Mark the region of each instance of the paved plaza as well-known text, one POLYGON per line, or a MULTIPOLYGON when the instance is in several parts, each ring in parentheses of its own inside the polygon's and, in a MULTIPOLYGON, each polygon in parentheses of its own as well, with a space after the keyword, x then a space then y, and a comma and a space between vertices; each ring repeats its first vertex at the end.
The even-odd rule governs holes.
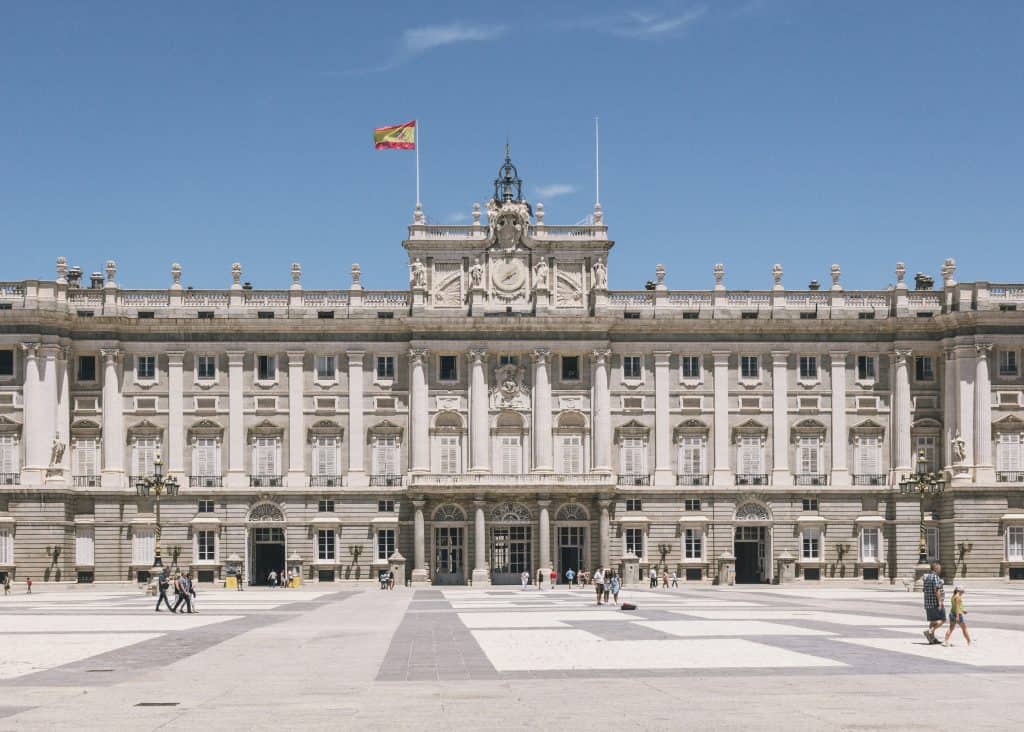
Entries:
POLYGON ((204 728, 471 729, 557 728, 596 716, 619 728, 680 729, 691 724, 717 729, 749 728, 755 709, 758 728, 813 729, 1009 728, 1024 720, 1015 699, 1024 675, 1024 625, 1020 591, 996 586, 969 588, 967 603, 976 644, 968 648, 958 634, 949 649, 924 643, 919 595, 886 588, 685 587, 669 590, 626 590, 622 597, 639 605, 633 613, 595 604, 591 589, 447 588, 380 590, 324 585, 294 590, 207 591, 200 593, 197 616, 152 612, 153 600, 132 589, 55 589, 0 598, 0 729, 155 729, 173 724, 204 728))

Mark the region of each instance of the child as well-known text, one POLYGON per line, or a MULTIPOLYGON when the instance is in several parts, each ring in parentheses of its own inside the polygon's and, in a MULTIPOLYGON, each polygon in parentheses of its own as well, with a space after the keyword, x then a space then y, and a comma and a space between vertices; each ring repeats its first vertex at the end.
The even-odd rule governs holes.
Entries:
POLYGON ((966 610, 964 609, 963 596, 965 591, 962 586, 957 585, 951 599, 951 606, 949 616, 949 625, 943 643, 945 647, 949 646, 949 639, 954 629, 958 624, 967 642, 968 646, 972 644, 965 621, 966 610))

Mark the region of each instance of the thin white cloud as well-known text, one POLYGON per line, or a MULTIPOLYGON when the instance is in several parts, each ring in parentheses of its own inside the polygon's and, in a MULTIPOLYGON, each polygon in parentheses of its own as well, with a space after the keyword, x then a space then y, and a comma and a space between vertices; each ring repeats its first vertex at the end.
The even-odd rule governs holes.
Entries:
POLYGON ((448 214, 445 218, 447 222, 451 224, 461 224, 467 222, 469 219, 469 215, 464 212, 456 212, 448 214))
POLYGON ((536 186, 534 189, 539 199, 552 199, 561 196, 575 193, 577 189, 576 186, 569 184, 555 183, 553 184, 536 186))
POLYGON ((703 5, 693 7, 681 13, 669 14, 661 12, 649 12, 631 11, 627 13, 586 19, 572 24, 577 27, 582 27, 623 38, 641 40, 671 37, 680 33, 701 19, 707 13, 707 8, 703 5))
POLYGON ((455 22, 445 25, 438 25, 407 29, 403 31, 400 46, 388 61, 378 66, 358 68, 336 73, 347 76, 377 73, 387 71, 398 67, 418 56, 438 48, 460 43, 489 41, 499 39, 505 32, 505 26, 482 26, 468 25, 461 22, 455 22))

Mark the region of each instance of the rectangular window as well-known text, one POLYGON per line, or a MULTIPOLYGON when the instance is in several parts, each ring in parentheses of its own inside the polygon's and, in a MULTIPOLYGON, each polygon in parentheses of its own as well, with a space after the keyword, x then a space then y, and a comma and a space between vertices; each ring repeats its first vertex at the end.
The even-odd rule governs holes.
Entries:
POLYGON ((82 567, 90 567, 94 566, 95 560, 95 534, 94 527, 90 526, 76 526, 75 547, 75 561, 77 566, 82 567))
POLYGON ((441 355, 439 358, 439 379, 442 381, 457 381, 457 357, 452 355, 441 355))
POLYGON ((688 499, 684 499, 684 511, 700 511, 702 506, 701 499, 697 498, 692 498, 688 499))
POLYGON ((857 379, 860 381, 870 381, 875 379, 875 359, 873 356, 861 355, 857 357, 857 379))
POLYGON ((150 566, 155 558, 155 535, 153 527, 142 526, 133 528, 132 534, 132 564, 139 566, 150 566))
POLYGON ((763 474, 762 457, 762 449, 761 438, 756 436, 746 436, 740 438, 738 449, 738 456, 737 465, 739 473, 748 476, 757 476, 763 474))
POLYGON ((742 379, 753 380, 759 378, 759 356, 740 356, 740 374, 742 379))
POLYGON ((642 558, 644 555, 644 530, 640 528, 626 528, 624 532, 625 548, 625 553, 631 553, 642 558))
POLYGON ((816 476, 822 474, 820 457, 821 449, 821 442, 818 437, 810 436, 803 436, 798 439, 797 452, 797 462, 799 475, 808 476, 816 476))
POLYGON ((204 499, 198 501, 198 513, 215 513, 215 504, 213 500, 204 499))
POLYGON ((193 457, 192 474, 198 476, 220 476, 218 461, 218 442, 216 438, 196 438, 193 449, 193 457))
POLYGON ((19 471, 18 448, 17 435, 0 435, 0 474, 12 475, 19 471))
POLYGON ((998 367, 1000 376, 1016 376, 1018 371, 1017 362, 1017 355, 1016 351, 1008 350, 999 350, 999 363, 998 367))
POLYGON ((925 532, 927 555, 929 562, 939 561, 940 557, 939 527, 926 527, 925 532))
POLYGON ((572 381, 579 380, 580 376, 580 361, 579 356, 561 356, 561 379, 567 381, 572 381))
POLYGON ((458 436, 450 435, 444 435, 439 438, 439 461, 440 473, 452 475, 460 473, 460 441, 458 436))
POLYGON ((395 552, 395 529, 387 528, 389 529, 379 529, 377 532, 377 561, 387 561, 395 552))
POLYGON ((512 365, 519 365, 519 359, 518 355, 506 354, 501 354, 499 357, 499 366, 512 365))
POLYGON ((261 436, 254 439, 253 469, 255 475, 269 477, 278 476, 278 437, 261 436))
POLYGON ((99 441, 95 438, 79 438, 74 441, 73 472, 74 476, 94 477, 99 475, 99 441))
POLYGON ((158 446, 157 439, 153 437, 139 437, 134 440, 133 449, 133 458, 132 475, 137 476, 148 476, 154 473, 155 458, 158 450, 158 446))
POLYGON ((702 538, 703 533, 701 529, 687 528, 684 534, 684 558, 690 560, 701 560, 703 555, 702 538))
POLYGON ((924 470, 928 472, 934 471, 938 469, 938 452, 937 437, 929 435, 918 435, 915 439, 914 459, 916 460, 923 456, 924 464, 924 470))
POLYGON ((1006 557, 1008 561, 1024 561, 1024 526, 1011 526, 1006 528, 1006 557))
POLYGON ((996 470, 1000 472, 1010 472, 1021 471, 1024 467, 1024 444, 1022 444, 1022 433, 1000 432, 997 437, 996 454, 996 470))
POLYGON ((215 532, 208 530, 196 531, 197 555, 198 562, 211 562, 216 560, 216 549, 215 532))
POLYGON ((376 374, 378 379, 393 379, 395 376, 395 358, 392 356, 378 356, 376 360, 376 374))
POLYGON ((333 513, 335 510, 335 502, 332 500, 318 500, 318 512, 323 513, 333 513))
POLYGON ((821 530, 817 528, 806 528, 802 534, 802 558, 806 560, 820 559, 821 530))
POLYGON ((216 356, 212 355, 198 355, 196 362, 196 376, 199 381, 213 381, 216 377, 216 356))
POLYGON ((696 380, 700 380, 700 358, 697 356, 681 356, 680 360, 682 376, 683 379, 696 380))
POLYGON ((317 535, 317 556, 320 561, 335 561, 335 530, 318 530, 317 535))
POLYGON ((642 358, 639 356, 623 356, 623 378, 630 380, 640 380, 642 377, 642 358))
POLYGON ((625 511, 642 511, 642 500, 638 498, 630 498, 625 500, 625 511))
POLYGON ((318 355, 316 358, 316 380, 322 382, 334 381, 336 376, 336 363, 334 355, 318 355))
POLYGON ((153 380, 157 377, 155 371, 156 365, 156 357, 149 355, 136 356, 136 376, 139 381, 148 380, 153 380))
POLYGON ((879 558, 880 546, 880 529, 874 527, 870 528, 865 528, 861 530, 861 537, 860 545, 862 562, 877 562, 879 558))
POLYGON ((96 380, 96 357, 92 355, 80 355, 77 360, 77 380, 81 382, 91 382, 96 380))
POLYGON ((272 355, 257 355, 257 380, 262 381, 272 381, 276 379, 276 357, 272 355))
POLYGON ((929 356, 917 356, 915 359, 915 380, 921 382, 931 382, 935 379, 933 358, 929 356))
POLYGON ((692 476, 702 476, 704 472, 704 438, 699 436, 685 436, 680 439, 679 469, 681 475, 692 476))
POLYGON ((13 377, 14 373, 14 351, 11 349, 0 350, 0 377, 13 377))
POLYGON ((819 503, 817 498, 810 497, 808 498, 802 498, 802 511, 819 511, 819 503))
POLYGON ((336 476, 340 474, 339 465, 339 437, 328 435, 326 436, 317 436, 314 441, 313 453, 314 467, 314 474, 318 476, 336 476))
POLYGON ((376 439, 373 451, 374 475, 395 475, 399 474, 398 447, 398 440, 396 435, 380 435, 376 439))
POLYGON ((522 474, 521 445, 521 437, 506 435, 500 437, 499 441, 500 457, 501 462, 500 467, 501 474, 508 475, 522 474))
POLYGON ((582 437, 577 434, 572 435, 562 435, 560 440, 561 452, 561 473, 573 475, 582 473, 582 453, 583 449, 582 444, 582 437))
POLYGON ((818 360, 816 356, 799 356, 799 378, 802 380, 808 380, 813 381, 818 379, 818 360))
POLYGON ((395 504, 394 500, 379 500, 378 503, 378 512, 382 512, 389 513, 395 511, 395 504))
POLYGON ((646 445, 643 438, 637 437, 622 438, 620 450, 621 473, 624 475, 646 475, 646 463, 645 459, 646 449, 646 445))
POLYGON ((858 436, 855 441, 854 458, 854 476, 875 477, 882 475, 882 452, 881 437, 872 437, 858 436))

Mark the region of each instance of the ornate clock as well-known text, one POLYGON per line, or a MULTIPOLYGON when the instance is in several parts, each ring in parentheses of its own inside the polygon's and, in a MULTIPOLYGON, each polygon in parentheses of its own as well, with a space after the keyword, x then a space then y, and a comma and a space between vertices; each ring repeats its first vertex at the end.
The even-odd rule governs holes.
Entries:
POLYGON ((527 278, 527 269, 525 263, 517 259, 503 259, 493 262, 491 269, 491 278, 493 287, 501 294, 507 296, 514 296, 525 286, 527 278))

